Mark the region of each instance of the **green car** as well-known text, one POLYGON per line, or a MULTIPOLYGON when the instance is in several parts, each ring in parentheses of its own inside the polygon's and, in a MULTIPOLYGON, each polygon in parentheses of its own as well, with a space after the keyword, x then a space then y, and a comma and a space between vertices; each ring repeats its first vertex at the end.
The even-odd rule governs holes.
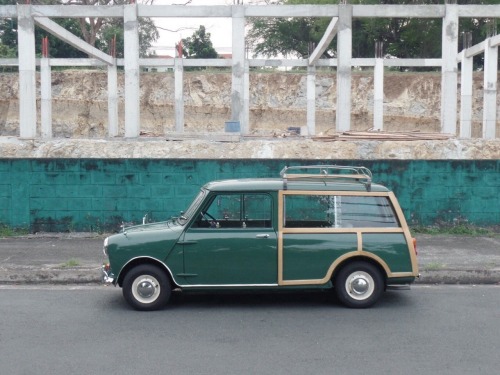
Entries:
POLYGON ((416 246, 395 195, 384 186, 372 183, 372 173, 365 167, 320 165, 315 166, 294 166, 283 169, 279 178, 240 179, 209 182, 204 186, 186 211, 180 216, 168 221, 123 228, 122 232, 106 238, 104 242, 104 254, 110 261, 103 266, 103 281, 122 287, 125 300, 136 310, 154 310, 162 308, 169 300, 173 289, 184 291, 259 290, 332 289, 340 302, 349 307, 364 308, 372 306, 386 289, 407 289, 418 276, 416 246))

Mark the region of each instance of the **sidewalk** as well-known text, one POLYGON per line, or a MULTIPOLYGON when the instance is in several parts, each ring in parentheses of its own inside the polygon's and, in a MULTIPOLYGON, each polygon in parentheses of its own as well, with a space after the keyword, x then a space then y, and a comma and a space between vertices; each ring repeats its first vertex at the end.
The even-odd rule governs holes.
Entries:
MULTIPOLYGON (((86 233, 47 233, 13 238, 0 238, 0 284, 87 284, 100 283, 100 268, 104 260, 102 249, 104 236, 86 233)), ((422 284, 500 284, 500 238, 426 235, 417 235, 417 248, 421 277, 417 282, 422 284)))

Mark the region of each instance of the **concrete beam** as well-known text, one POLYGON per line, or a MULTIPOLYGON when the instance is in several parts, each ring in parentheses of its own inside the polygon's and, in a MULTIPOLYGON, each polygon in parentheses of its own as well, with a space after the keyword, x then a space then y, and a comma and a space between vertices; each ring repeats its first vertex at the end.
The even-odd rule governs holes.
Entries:
POLYGON ((17 9, 16 5, 3 5, 5 6, 0 6, 0 18, 16 18, 17 16, 17 9))
POLYGON ((211 17, 232 17, 232 6, 194 6, 172 5, 138 5, 138 16, 143 17, 164 17, 168 18, 175 17, 188 17, 193 18, 204 17, 202 18, 211 17))
POLYGON ((245 6, 245 16, 248 17, 337 17, 339 14, 338 5, 268 5, 266 6, 245 6))
POLYGON ((384 66, 391 67, 439 67, 443 65, 443 59, 384 59, 384 66))
POLYGON ((32 5, 32 14, 39 17, 62 18, 76 18, 99 17, 103 17, 110 18, 123 17, 123 6, 116 6, 72 5, 32 5))
POLYGON ((326 50, 335 36, 337 32, 338 26, 338 17, 336 17, 331 20, 323 36, 318 45, 313 52, 309 58, 309 65, 314 65, 315 63, 322 55, 326 50))
MULTIPOLYGON (((404 17, 425 18, 443 18, 445 13, 445 5, 353 5, 353 17, 358 18, 400 18, 404 17)), ((244 6, 244 17, 338 17, 338 5, 270 5, 268 6, 244 6)), ((32 13, 37 16, 56 18, 116 17, 123 17, 124 6, 60 5, 32 5, 32 13)), ((171 5, 142 5, 138 6, 138 16, 144 17, 231 17, 231 6, 193 6, 171 5)), ((462 18, 500 18, 500 5, 457 5, 458 16, 462 18)), ((15 5, 0 6, 0 18, 13 18, 17 13, 15 5)))
POLYGON ((0 58, 0 66, 18 66, 19 64, 19 59, 15 58, 0 58))
POLYGON ((500 5, 458 5, 458 16, 462 18, 500 18, 500 5))
MULTIPOLYGON (((88 66, 93 67, 98 66, 100 67, 109 66, 108 64, 103 62, 100 60, 92 58, 51 58, 49 61, 51 66, 68 66, 83 67, 88 66)), ((117 63, 117 65, 123 65, 123 61, 121 64, 117 63)))
POLYGON ((485 50, 488 42, 484 41, 482 42, 477 44, 469 48, 464 51, 465 52, 464 54, 466 58, 470 58, 477 55, 484 53, 485 50))
POLYGON ((489 43, 491 47, 498 46, 500 45, 500 35, 496 35, 491 37, 489 43))
POLYGON ((444 17, 445 11, 445 7, 442 5, 387 5, 353 5, 353 17, 358 18, 426 18, 439 18, 444 17))
POLYGON ((38 26, 67 43, 81 51, 86 53, 89 55, 110 65, 114 65, 114 59, 110 56, 101 51, 87 43, 78 37, 68 31, 53 21, 47 18, 35 17, 35 21, 38 26))

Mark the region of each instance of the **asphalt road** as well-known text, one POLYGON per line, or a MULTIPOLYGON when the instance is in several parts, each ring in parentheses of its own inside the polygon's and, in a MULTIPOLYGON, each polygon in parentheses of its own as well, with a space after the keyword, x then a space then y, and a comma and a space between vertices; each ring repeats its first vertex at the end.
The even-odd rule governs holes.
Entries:
POLYGON ((172 304, 164 310, 147 313, 130 310, 123 300, 120 289, 112 287, 38 287, 0 286, 0 374, 275 374, 494 374, 500 367, 498 348, 500 333, 500 286, 415 286, 411 291, 387 292, 375 308, 364 310, 346 309, 322 294, 234 295, 208 296, 204 295, 176 296, 172 304))

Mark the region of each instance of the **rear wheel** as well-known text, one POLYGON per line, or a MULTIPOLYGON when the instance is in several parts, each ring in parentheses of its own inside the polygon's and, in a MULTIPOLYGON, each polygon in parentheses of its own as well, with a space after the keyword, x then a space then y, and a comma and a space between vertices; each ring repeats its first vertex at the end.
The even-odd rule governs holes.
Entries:
POLYGON ((334 285, 337 296, 341 303, 348 307, 355 308, 366 308, 371 306, 377 302, 381 295, 384 288, 384 281, 380 271, 377 267, 367 262, 357 261, 348 264, 341 269, 336 276, 334 281, 334 285))
POLYGON ((147 311, 158 310, 165 306, 169 299, 171 294, 171 286, 166 274, 163 270, 156 266, 152 265, 140 265, 129 270, 124 279, 122 288, 125 300, 136 310, 147 311))

